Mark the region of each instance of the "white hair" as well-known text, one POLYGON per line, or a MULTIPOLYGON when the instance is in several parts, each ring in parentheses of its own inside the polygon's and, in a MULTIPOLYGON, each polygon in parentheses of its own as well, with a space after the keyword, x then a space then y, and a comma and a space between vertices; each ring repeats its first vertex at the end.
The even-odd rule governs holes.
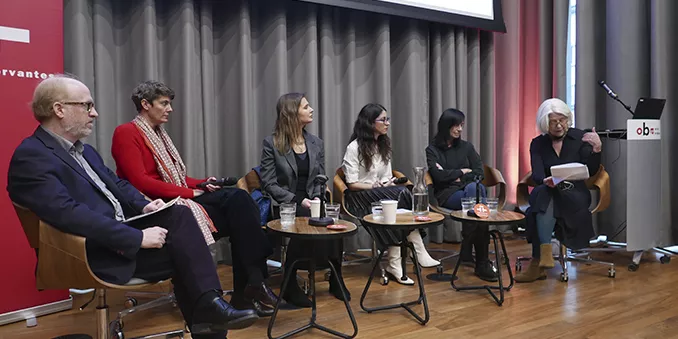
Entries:
POLYGON ((560 99, 556 98, 551 98, 546 100, 542 103, 538 109, 536 121, 538 129, 544 134, 548 134, 549 128, 549 114, 553 113, 557 113, 565 115, 567 119, 567 128, 572 127, 573 120, 573 116, 572 112, 567 104, 560 99))

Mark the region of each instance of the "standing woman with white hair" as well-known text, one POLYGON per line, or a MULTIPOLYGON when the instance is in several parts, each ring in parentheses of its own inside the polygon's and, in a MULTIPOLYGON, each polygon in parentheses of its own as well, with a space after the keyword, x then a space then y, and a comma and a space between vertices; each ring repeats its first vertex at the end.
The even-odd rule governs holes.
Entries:
POLYGON ((551 174, 551 167, 568 163, 581 163, 587 166, 591 177, 599 170, 601 159, 602 143, 594 128, 592 132, 585 133, 583 130, 572 127, 573 115, 568 105, 558 98, 546 99, 540 106, 537 115, 537 125, 542 134, 531 141, 530 150, 532 179, 538 186, 531 192, 529 200, 530 206, 527 211, 527 238, 532 244, 532 260, 528 268, 516 277, 517 282, 530 282, 547 278, 545 270, 555 266, 552 254, 551 237, 556 224, 561 225, 563 233, 559 236, 567 247, 577 249, 586 247, 594 234, 591 214, 588 208, 591 203, 590 193, 583 180, 555 184, 551 174))

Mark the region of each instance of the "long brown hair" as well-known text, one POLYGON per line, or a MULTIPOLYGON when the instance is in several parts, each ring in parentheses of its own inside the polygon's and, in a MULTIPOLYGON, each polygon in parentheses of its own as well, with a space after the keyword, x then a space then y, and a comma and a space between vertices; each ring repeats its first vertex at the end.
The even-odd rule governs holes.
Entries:
POLYGON ((302 137, 303 130, 302 130, 298 114, 298 111, 302 100, 306 96, 302 93, 289 93, 281 96, 278 100, 276 107, 277 113, 277 117, 274 129, 273 136, 274 147, 283 154, 287 153, 290 149, 291 145, 302 137))
POLYGON ((383 163, 388 163, 391 159, 391 151, 392 151, 390 138, 386 135, 381 135, 375 140, 374 135, 376 119, 386 110, 381 104, 369 103, 362 108, 354 125, 353 134, 351 135, 349 143, 356 139, 358 143, 359 153, 359 160, 362 161, 367 171, 370 170, 377 155, 381 157, 383 163))

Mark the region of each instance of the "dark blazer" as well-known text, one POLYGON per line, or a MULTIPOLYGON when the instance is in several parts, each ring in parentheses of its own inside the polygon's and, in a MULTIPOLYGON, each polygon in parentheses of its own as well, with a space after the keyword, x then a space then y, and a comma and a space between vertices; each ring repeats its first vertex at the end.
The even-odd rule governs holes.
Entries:
POLYGON ((541 135, 533 139, 530 146, 530 153, 532 173, 532 178, 538 186, 530 193, 530 206, 527 212, 527 239, 536 239, 536 214, 546 211, 552 198, 554 205, 554 215, 563 228, 556 228, 559 238, 570 248, 577 249, 587 247, 590 239, 594 236, 591 214, 589 208, 591 201, 591 195, 584 181, 575 181, 573 189, 565 190, 549 187, 543 184, 543 180, 551 175, 550 168, 555 165, 576 162, 584 164, 588 167, 589 175, 594 176, 598 171, 601 160, 601 153, 593 153, 592 146, 588 143, 581 140, 585 132, 576 128, 570 128, 563 140, 561 151, 559 157, 552 146, 552 139, 547 135, 541 135))
MULTIPOLYGON (((292 148, 284 155, 274 147, 273 136, 267 136, 263 142, 263 149, 261 159, 261 178, 263 191, 271 196, 274 204, 289 203, 294 201, 297 182, 297 168, 296 161, 292 148)), ((309 158, 309 175, 306 190, 308 197, 312 199, 321 196, 321 187, 313 185, 313 179, 320 174, 325 174, 324 144, 322 140, 314 135, 304 131, 303 135, 306 141, 306 145, 309 158)))
MULTIPOLYGON (((140 248, 142 237, 142 231, 121 223, 115 219, 114 207, 95 183, 78 163, 53 137, 39 126, 33 135, 23 140, 14 153, 9 164, 7 189, 11 200, 29 209, 44 221, 64 232, 85 237, 88 260, 94 273, 103 280, 117 284, 125 283, 131 278, 136 266, 135 257, 140 248)), ((105 166, 101 157, 90 145, 84 145, 83 156, 120 203, 127 218, 139 214, 148 202, 135 188, 126 181, 120 179, 109 169, 105 166)))

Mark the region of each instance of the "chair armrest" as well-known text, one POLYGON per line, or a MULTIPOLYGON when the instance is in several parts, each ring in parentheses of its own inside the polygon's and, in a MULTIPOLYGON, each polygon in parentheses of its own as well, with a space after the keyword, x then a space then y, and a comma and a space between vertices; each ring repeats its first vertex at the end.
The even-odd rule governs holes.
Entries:
POLYGON ((520 181, 517 186, 516 194, 516 198, 517 206, 522 212, 526 212, 527 208, 529 208, 529 187, 533 187, 537 185, 532 181, 531 176, 532 172, 528 172, 520 181))
POLYGON ((338 198, 338 201, 343 204, 343 200, 345 191, 349 188, 348 187, 344 181, 339 175, 335 175, 333 179, 334 193, 338 198))
POLYGON ((333 195, 332 191, 329 186, 326 186, 326 202, 333 203, 333 195))
MULTIPOLYGON (((392 170, 392 176, 396 178, 401 178, 406 176, 403 173, 396 170, 392 170)), ((409 187, 411 187, 414 185, 408 177, 408 181, 402 185, 409 187)))
POLYGON ((484 178, 483 183, 485 187, 489 187, 498 186, 497 190, 498 194, 498 209, 502 210, 506 202, 506 183, 501 172, 499 170, 486 165, 484 165, 484 178))
POLYGON ((609 175, 604 168, 602 164, 595 176, 590 178, 587 182, 587 186, 590 189, 595 189, 599 191, 599 198, 597 206, 590 213, 595 213, 604 211, 609 207, 611 199, 610 192, 610 180, 609 175))

